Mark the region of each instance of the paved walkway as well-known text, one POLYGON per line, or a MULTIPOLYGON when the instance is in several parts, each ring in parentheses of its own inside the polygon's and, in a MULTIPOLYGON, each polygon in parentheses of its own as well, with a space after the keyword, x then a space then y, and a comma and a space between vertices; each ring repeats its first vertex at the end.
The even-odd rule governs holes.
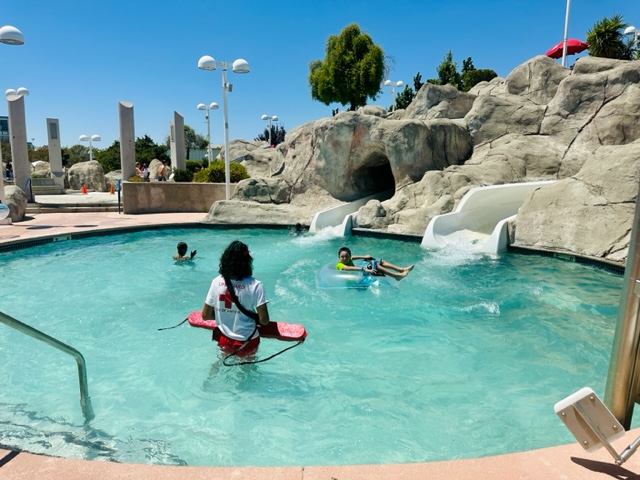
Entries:
MULTIPOLYGON (((414 464, 363 465, 318 467, 314 466, 263 468, 241 467, 184 467, 125 464, 64 459, 9 451, 0 449, 0 479, 13 480, 41 479, 54 480, 139 480, 144 479, 167 480, 187 479, 194 480, 423 480, 431 479, 524 480, 583 480, 640 479, 640 453, 634 456, 620 468, 604 448, 590 455, 576 443, 568 445, 513 454, 475 459, 414 464)), ((116 229, 131 226, 168 224, 175 225, 199 222, 203 217, 202 213, 186 213, 131 215, 106 212, 102 213, 38 213, 12 225, 0 225, 0 243, 15 241, 95 229, 116 229)), ((54 197, 57 202, 62 201, 96 203, 110 194, 90 193, 77 197, 82 194, 47 196, 37 196, 36 201, 44 203, 43 197, 54 197)), ((640 429, 635 429, 615 442, 614 446, 619 453, 640 435, 640 429)), ((424 432, 424 435, 440 435, 440 432, 424 432)), ((549 406, 549 415, 554 415, 552 406, 549 406)), ((490 441, 478 437, 479 442, 490 441)))

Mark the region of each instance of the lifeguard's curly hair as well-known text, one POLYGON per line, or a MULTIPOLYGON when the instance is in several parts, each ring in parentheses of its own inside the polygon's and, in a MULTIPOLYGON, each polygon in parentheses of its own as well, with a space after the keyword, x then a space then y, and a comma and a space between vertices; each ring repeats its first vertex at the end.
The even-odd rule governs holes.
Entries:
POLYGON ((240 280, 244 278, 252 276, 252 263, 253 259, 249 252, 248 246, 242 242, 235 240, 228 246, 220 257, 219 272, 223 277, 233 280, 240 280))

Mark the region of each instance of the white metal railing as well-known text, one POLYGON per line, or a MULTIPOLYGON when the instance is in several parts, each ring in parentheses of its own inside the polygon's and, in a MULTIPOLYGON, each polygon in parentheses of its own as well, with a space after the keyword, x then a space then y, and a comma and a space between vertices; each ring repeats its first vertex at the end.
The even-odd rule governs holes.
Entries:
POLYGON ((74 348, 8 315, 0 311, 0 322, 5 324, 21 332, 45 343, 74 357, 77 363, 78 369, 80 389, 80 401, 83 414, 85 418, 85 424, 95 418, 88 391, 88 386, 86 370, 86 363, 82 354, 74 348))

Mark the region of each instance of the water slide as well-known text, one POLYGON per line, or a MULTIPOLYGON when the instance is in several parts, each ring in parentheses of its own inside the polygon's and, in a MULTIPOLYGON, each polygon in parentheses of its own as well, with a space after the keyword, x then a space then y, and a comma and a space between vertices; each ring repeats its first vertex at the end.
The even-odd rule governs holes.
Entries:
POLYGON ((535 190, 556 181, 555 180, 479 187, 471 188, 460 202, 454 212, 437 216, 430 221, 426 229, 421 245, 428 248, 442 248, 450 244, 471 245, 478 251, 483 253, 496 254, 506 251, 508 243, 507 226, 508 221, 515 218, 519 209, 526 198, 535 190))
POLYGON ((394 192, 393 190, 389 190, 371 195, 352 202, 342 204, 338 206, 325 209, 315 214, 312 220, 309 230, 311 232, 318 232, 328 228, 332 228, 334 234, 340 236, 351 235, 352 223, 351 216, 355 213, 370 200, 378 200, 382 201, 391 198, 394 192))

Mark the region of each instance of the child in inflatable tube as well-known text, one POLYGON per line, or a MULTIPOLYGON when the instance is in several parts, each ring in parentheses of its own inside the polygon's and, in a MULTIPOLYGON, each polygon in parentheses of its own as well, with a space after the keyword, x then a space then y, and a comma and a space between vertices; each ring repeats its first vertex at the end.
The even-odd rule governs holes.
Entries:
POLYGON ((407 267, 400 267, 392 264, 382 259, 376 259, 370 255, 352 255, 351 250, 347 247, 341 247, 338 252, 339 261, 336 265, 336 269, 346 271, 361 271, 373 275, 387 275, 399 281, 408 275, 408 273, 414 268, 414 264, 407 267), (371 262, 367 267, 359 267, 354 265, 353 260, 359 259, 371 262))
POLYGON ((220 258, 219 275, 213 279, 202 310, 202 319, 207 320, 215 320, 218 326, 219 334, 217 338, 218 344, 224 353, 233 353, 239 350, 235 355, 246 356, 255 353, 261 340, 255 324, 268 325, 270 321, 267 306, 268 301, 262 282, 253 277, 252 264, 252 258, 246 244, 236 240, 227 247, 220 258), (243 308, 238 307, 226 283, 230 282, 238 301, 243 308), (241 310, 253 315, 249 316, 241 310))

